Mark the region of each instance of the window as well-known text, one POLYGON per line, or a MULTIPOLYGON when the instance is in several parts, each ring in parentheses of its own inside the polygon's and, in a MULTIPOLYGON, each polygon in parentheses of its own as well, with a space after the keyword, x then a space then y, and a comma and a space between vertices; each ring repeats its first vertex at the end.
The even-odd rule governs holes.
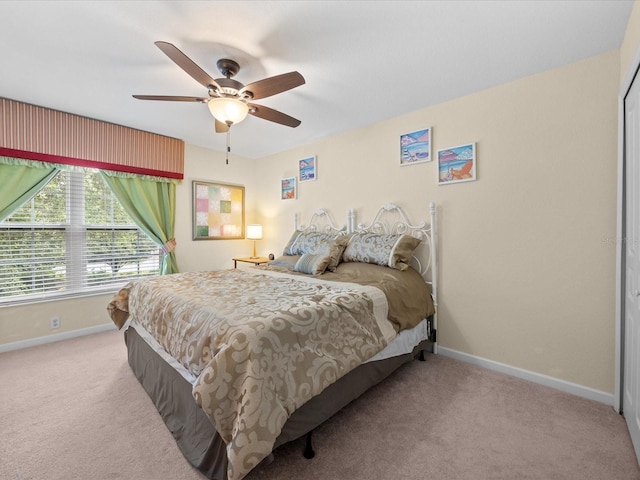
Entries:
POLYGON ((97 169, 80 171, 61 171, 30 201, 0 223, 0 304, 15 303, 66 296, 114 290, 133 278, 160 274, 160 250, 130 219, 102 179, 97 169))

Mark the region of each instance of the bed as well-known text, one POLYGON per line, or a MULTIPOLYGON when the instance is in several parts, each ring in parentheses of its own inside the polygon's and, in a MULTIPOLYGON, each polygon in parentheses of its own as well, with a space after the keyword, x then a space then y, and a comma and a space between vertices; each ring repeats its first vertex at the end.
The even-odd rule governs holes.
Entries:
POLYGON ((346 227, 337 226, 326 209, 315 212, 307 226, 301 227, 295 218, 293 234, 280 256, 264 266, 209 272, 189 272, 133 281, 120 290, 107 307, 113 321, 124 333, 130 367, 155 405, 187 460, 212 480, 240 480, 282 444, 306 436, 305 457, 312 457, 311 434, 314 428, 404 364, 427 350, 436 351, 437 270, 436 265, 435 204, 430 205, 430 223, 411 224, 400 207, 388 203, 367 223, 357 223, 355 210, 349 210, 346 227))

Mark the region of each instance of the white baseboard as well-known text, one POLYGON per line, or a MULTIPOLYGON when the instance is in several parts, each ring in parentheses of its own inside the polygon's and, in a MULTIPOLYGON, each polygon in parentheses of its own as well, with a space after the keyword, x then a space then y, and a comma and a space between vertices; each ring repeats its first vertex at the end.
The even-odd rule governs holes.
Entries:
POLYGON ((608 393, 552 377, 515 367, 472 355, 448 348, 439 345, 437 350, 438 354, 495 371, 501 373, 509 375, 556 389, 568 393, 592 400, 609 405, 613 407, 614 403, 614 399, 613 394, 608 393))
POLYGON ((49 335, 0 345, 0 353, 46 344, 92 334, 104 332, 116 329, 115 323, 106 323, 105 324, 81 329, 64 332, 57 334, 49 335))

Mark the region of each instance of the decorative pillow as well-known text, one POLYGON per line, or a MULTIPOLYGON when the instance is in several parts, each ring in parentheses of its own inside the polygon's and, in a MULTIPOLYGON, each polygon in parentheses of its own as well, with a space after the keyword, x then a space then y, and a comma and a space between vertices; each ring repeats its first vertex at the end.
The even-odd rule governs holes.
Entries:
POLYGON ((326 233, 312 232, 295 232, 287 244, 284 251, 284 255, 300 255, 308 253, 316 253, 320 247, 333 241, 336 237, 336 235, 326 233))
POLYGON ((321 245, 315 253, 328 255, 330 257, 330 261, 326 269, 334 273, 341 260, 344 251, 349 241, 350 237, 349 235, 339 235, 332 242, 321 245))
POLYGON ((287 255, 283 255, 267 263, 267 265, 284 268, 288 270, 293 271, 294 267, 298 260, 301 257, 297 255, 293 256, 287 255))
POLYGON ((331 258, 327 255, 317 254, 303 254, 297 262, 293 271, 313 275, 319 275, 325 272, 331 258))
POLYGON ((352 236, 343 254, 343 260, 346 262, 352 262, 371 263, 386 266, 400 270, 404 270, 408 268, 413 252, 421 242, 420 239, 407 235, 363 233, 358 233, 352 236))
POLYGON ((283 251, 283 255, 288 256, 295 255, 292 251, 298 237, 301 233, 301 232, 296 230, 290 238, 283 251))

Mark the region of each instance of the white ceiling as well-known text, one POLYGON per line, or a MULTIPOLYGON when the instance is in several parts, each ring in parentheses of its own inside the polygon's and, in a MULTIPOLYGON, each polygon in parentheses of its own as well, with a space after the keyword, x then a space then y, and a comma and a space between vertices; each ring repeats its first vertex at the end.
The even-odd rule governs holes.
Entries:
POLYGON ((206 96, 206 90, 153 45, 157 39, 173 43, 214 78, 221 77, 215 66, 217 59, 229 56, 242 66, 235 79, 245 84, 274 75, 296 70, 306 78, 306 85, 256 102, 301 119, 302 124, 294 129, 250 116, 231 130, 232 153, 254 159, 379 121, 615 49, 620 48, 633 2, 624 0, 396 1, 0 1, 0 96, 179 138, 193 144, 224 151, 227 135, 214 133, 212 118, 205 104, 135 100, 131 94, 206 96))

